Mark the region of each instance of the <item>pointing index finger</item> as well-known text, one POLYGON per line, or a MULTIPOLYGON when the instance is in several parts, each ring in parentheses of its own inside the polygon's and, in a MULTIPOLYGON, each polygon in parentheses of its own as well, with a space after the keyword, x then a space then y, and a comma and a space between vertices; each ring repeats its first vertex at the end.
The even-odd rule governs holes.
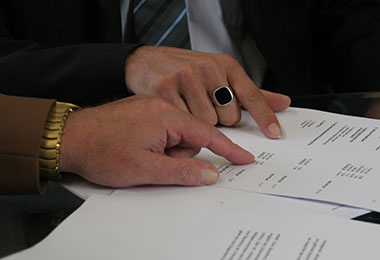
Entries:
POLYGON ((245 150, 238 145, 234 143, 227 137, 216 128, 192 116, 192 120, 185 122, 182 133, 182 141, 186 144, 192 147, 199 147, 197 148, 205 147, 212 151, 212 152, 225 158, 235 164, 246 164, 254 162, 254 156, 249 152, 245 150))
POLYGON ((240 102, 243 106, 251 115, 256 121, 263 133, 268 137, 272 139, 277 139, 281 137, 282 133, 280 125, 273 111, 266 101, 265 97, 248 76, 240 65, 235 65, 228 68, 228 80, 231 86, 233 86, 236 95, 240 102))

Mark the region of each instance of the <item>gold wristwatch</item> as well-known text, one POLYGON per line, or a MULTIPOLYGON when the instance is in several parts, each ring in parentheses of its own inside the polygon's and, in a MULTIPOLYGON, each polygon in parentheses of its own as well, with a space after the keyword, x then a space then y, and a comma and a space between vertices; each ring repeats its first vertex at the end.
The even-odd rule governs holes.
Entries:
POLYGON ((80 107, 73 104, 60 102, 56 102, 51 108, 48 115, 46 122, 41 144, 39 157, 40 159, 40 177, 44 179, 55 180, 60 180, 62 177, 60 173, 60 167, 59 162, 60 150, 61 138, 64 127, 64 125, 69 114, 75 110, 79 109, 80 107))

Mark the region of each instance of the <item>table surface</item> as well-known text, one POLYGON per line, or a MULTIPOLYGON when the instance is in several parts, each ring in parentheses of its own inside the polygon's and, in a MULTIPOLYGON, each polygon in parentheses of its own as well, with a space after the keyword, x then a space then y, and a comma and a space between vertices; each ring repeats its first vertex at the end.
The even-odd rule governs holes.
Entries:
MULTIPOLYGON (((46 192, 43 196, 34 195, 24 196, 0 196, 0 257, 2 257, 29 247, 40 241, 47 235, 60 223, 83 203, 83 200, 79 198, 56 183, 50 182, 46 192)), ((294 97, 292 101, 292 106, 317 109, 349 115, 362 116, 380 119, 380 92, 376 93, 352 93, 294 97)), ((358 220, 376 223, 380 224, 380 213, 372 212, 356 218, 358 220)))

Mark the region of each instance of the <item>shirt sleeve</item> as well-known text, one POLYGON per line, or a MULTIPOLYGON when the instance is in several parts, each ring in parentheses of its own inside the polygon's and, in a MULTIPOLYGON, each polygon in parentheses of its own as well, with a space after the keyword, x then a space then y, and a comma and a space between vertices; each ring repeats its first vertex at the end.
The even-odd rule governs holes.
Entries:
POLYGON ((43 99, 19 97, 0 94, 0 189, 0 194, 24 194, 28 193, 43 194, 46 183, 40 180, 39 171, 39 153, 42 135, 49 110, 55 101, 51 99, 43 99))

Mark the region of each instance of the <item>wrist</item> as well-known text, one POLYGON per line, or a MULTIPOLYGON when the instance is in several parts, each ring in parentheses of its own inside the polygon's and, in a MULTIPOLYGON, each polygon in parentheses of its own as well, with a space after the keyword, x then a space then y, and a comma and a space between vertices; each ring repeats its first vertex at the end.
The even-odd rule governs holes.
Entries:
POLYGON ((79 174, 83 171, 84 161, 88 157, 88 152, 87 148, 89 147, 91 142, 91 138, 87 133, 89 129, 87 128, 92 128, 87 120, 92 116, 91 114, 92 108, 85 108, 70 114, 66 121, 64 131, 63 129, 60 151, 60 170, 63 172, 68 172, 72 173, 79 174))
POLYGON ((146 78, 146 71, 144 66, 146 66, 146 59, 151 58, 150 54, 145 51, 149 50, 152 46, 147 45, 141 45, 133 50, 129 54, 125 60, 124 67, 124 73, 125 83, 127 87, 129 95, 138 94, 141 92, 134 88, 140 84, 145 84, 146 78))

